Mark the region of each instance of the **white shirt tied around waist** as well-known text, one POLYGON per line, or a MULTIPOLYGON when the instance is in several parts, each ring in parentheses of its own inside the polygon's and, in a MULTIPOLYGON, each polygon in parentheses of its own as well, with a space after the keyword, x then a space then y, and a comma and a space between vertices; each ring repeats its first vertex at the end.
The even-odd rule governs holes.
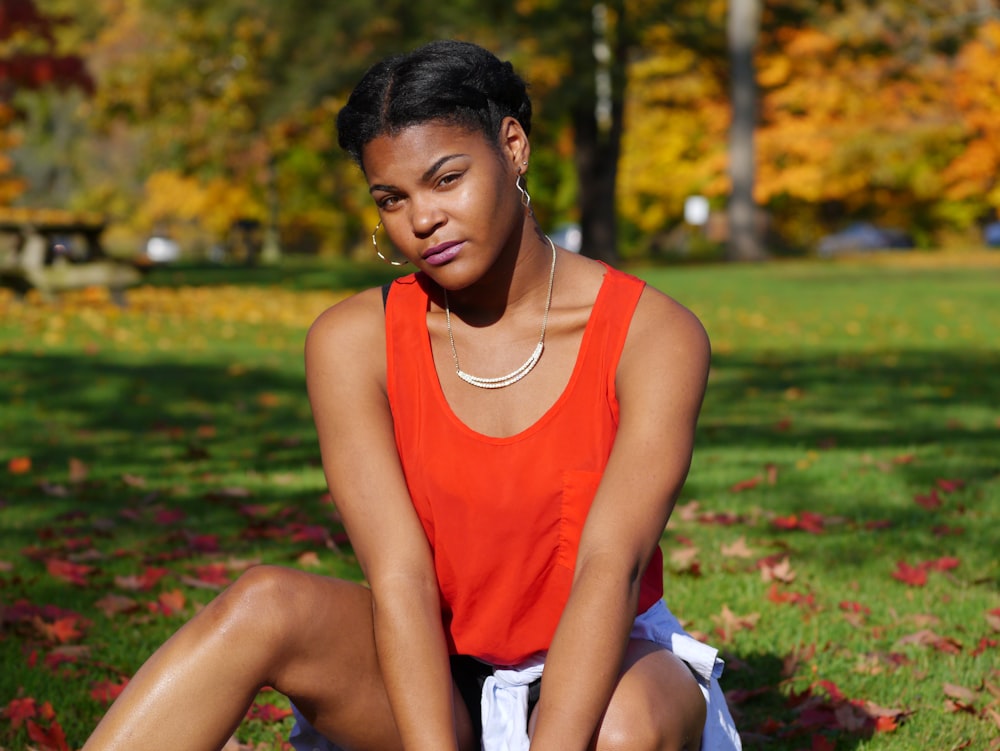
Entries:
MULTIPOLYGON (((482 731, 482 751, 529 751, 528 724, 528 697, 530 684, 543 675, 545 653, 540 653, 513 667, 497 669, 493 675, 486 678, 481 697, 482 731)), ((712 679, 720 676, 724 667, 717 650, 688 636, 663 602, 659 602, 637 617, 630 633, 630 638, 648 640, 665 646, 691 667, 704 687, 708 687, 712 679)))
MULTIPOLYGON (((727 707, 725 697, 717 680, 723 672, 724 664, 715 649, 694 639, 685 633, 662 599, 635 620, 629 637, 651 641, 670 650, 689 666, 696 675, 708 708, 701 747, 702 751, 738 751, 742 748, 740 738, 727 707)), ((482 751, 525 751, 529 750, 527 705, 530 684, 542 675, 545 653, 541 653, 514 667, 499 669, 485 680, 481 700, 483 728, 482 751)), ((293 705, 297 723, 289 739, 295 751, 342 751, 312 727, 293 705)))

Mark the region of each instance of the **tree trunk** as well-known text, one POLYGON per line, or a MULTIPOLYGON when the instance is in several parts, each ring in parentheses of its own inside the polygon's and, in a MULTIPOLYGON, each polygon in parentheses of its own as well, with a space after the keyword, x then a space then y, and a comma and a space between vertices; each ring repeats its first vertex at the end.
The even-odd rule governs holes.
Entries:
POLYGON ((736 261, 759 260, 766 256, 755 217, 756 210, 753 193, 755 176, 754 136, 757 118, 757 95, 754 59, 754 50, 759 32, 761 7, 760 0, 729 0, 728 35, 731 69, 732 120, 729 138, 729 169, 731 181, 731 192, 728 207, 728 238, 727 259, 736 261))
POLYGON ((618 166, 622 133, 628 44, 624 4, 621 0, 615 0, 613 8, 617 26, 613 37, 607 26, 608 12, 606 3, 598 2, 593 5, 593 54, 587 67, 593 70, 591 96, 587 96, 571 110, 574 134, 574 157, 578 181, 578 198, 581 216, 582 253, 612 265, 618 262, 616 191, 618 166))

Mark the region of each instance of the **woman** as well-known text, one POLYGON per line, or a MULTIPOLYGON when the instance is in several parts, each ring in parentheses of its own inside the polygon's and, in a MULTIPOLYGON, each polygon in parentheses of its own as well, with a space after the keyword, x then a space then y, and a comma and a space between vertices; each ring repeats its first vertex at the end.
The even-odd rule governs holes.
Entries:
POLYGON ((372 239, 380 256, 386 235, 418 273, 352 297, 320 315, 306 338, 307 381, 326 477, 369 586, 272 567, 252 568, 165 644, 140 670, 84 749, 217 749, 228 739, 260 687, 270 685, 292 698, 299 722, 291 741, 299 749, 522 749, 543 750, 739 748, 739 741, 716 680, 722 669, 714 650, 686 636, 662 602, 662 561, 658 543, 689 465, 709 359, 707 335, 691 312, 632 277, 554 246, 534 221, 524 177, 530 166, 530 105, 524 84, 509 65, 475 45, 441 41, 372 67, 338 116, 339 142, 360 164, 381 217, 372 239))

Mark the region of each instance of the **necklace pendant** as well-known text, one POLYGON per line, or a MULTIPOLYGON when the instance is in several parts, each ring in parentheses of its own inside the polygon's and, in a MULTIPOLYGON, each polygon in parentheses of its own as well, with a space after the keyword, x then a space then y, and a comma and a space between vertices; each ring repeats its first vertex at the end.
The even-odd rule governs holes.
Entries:
POLYGON ((492 378, 484 378, 468 374, 457 367, 456 372, 458 377, 469 384, 480 388, 493 389, 505 387, 517 382, 526 376, 534 367, 540 359, 544 346, 540 340, 529 359, 517 369, 506 375, 492 378))

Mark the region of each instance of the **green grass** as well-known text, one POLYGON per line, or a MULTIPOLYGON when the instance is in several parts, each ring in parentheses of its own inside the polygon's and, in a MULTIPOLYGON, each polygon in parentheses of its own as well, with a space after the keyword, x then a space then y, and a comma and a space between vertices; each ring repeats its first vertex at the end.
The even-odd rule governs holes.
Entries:
MULTIPOLYGON (((706 635, 728 661, 724 681, 748 749, 986 749, 997 735, 998 627, 990 612, 1000 607, 997 530, 1000 512, 1000 263, 990 256, 952 262, 915 256, 884 263, 802 263, 633 270, 695 310, 709 329, 715 353, 692 472, 664 538, 667 601, 692 631, 706 635), (957 566, 928 571, 925 586, 909 586, 891 577, 900 560, 912 566, 954 558, 957 566), (896 730, 876 733, 861 713, 865 701, 904 713, 896 730), (946 683, 970 689, 961 705, 947 705, 946 683), (936 489, 940 505, 929 509, 914 500, 936 489), (831 701, 821 683, 843 692, 844 700, 831 701)), ((50 305, 0 296, 0 713, 18 697, 50 702, 72 748, 79 747, 107 704, 90 694, 99 681, 119 682, 211 595, 212 571, 233 578, 251 560, 282 563, 355 579, 360 575, 325 494, 303 381, 301 347, 310 320, 349 289, 386 281, 385 270, 299 263, 279 269, 175 269, 151 271, 148 287, 131 291, 127 309, 114 308, 93 294, 72 295, 50 305), (50 558, 88 566, 74 585, 46 570, 50 558), (109 592, 134 600, 134 610, 106 613, 109 592), (185 597, 179 612, 165 614, 160 596, 178 591, 185 597), (61 616, 77 631, 60 644, 50 628, 61 616), (147 574, 161 568, 164 576, 144 590, 125 577, 147 574), (65 610, 61 613, 13 607, 22 602, 65 610)), ((240 732, 246 741, 276 749, 283 725, 253 719, 240 732)), ((25 729, 0 716, 0 748, 17 749, 31 744, 25 729)))

